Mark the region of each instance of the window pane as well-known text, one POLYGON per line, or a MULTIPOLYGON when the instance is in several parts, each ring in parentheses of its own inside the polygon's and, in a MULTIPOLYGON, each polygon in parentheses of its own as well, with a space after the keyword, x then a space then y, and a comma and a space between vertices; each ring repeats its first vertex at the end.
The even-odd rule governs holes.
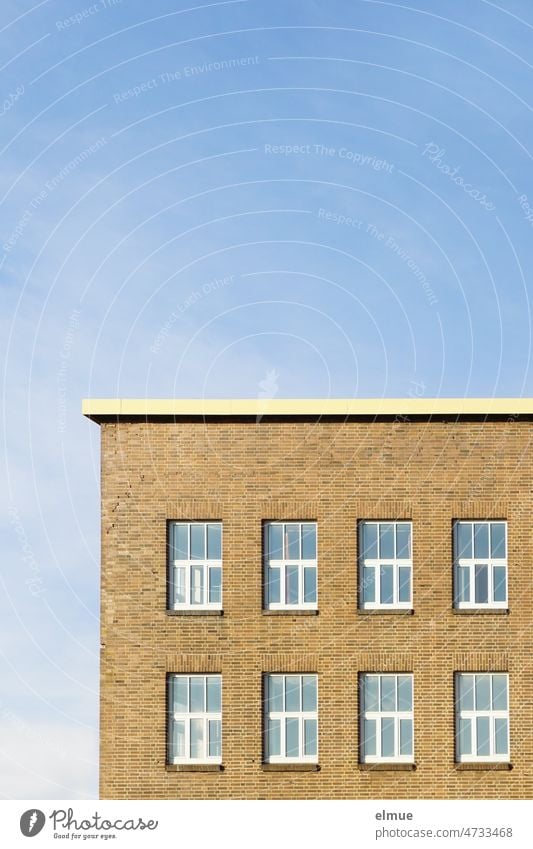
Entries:
POLYGON ((507 710, 507 676, 503 675, 492 675, 492 710, 507 710))
POLYGON ((267 555, 268 559, 278 560, 283 559, 283 547, 282 543, 283 537, 283 526, 279 524, 270 524, 268 527, 268 533, 267 538, 268 540, 267 555))
POLYGON ((459 522, 456 525, 456 540, 457 548, 456 557, 459 558, 471 559, 473 555, 472 552, 472 527, 471 523, 459 522))
POLYGON ((474 700, 473 696, 474 692, 473 688, 474 686, 474 676, 470 675, 459 675, 457 680, 458 682, 458 695, 459 711, 474 710, 474 700))
POLYGON ((383 718, 381 721, 381 753, 382 757, 393 757, 395 753, 394 750, 394 718, 383 718))
POLYGON ((399 559, 410 559, 411 555, 411 525, 407 523, 401 523, 396 526, 396 551, 397 549, 396 557, 399 559))
POLYGON ((378 694, 379 680, 378 676, 366 675, 363 680, 364 690, 364 710, 367 712, 378 711, 379 709, 378 694))
POLYGON ((458 722, 457 754, 460 756, 465 755, 472 754, 472 736, 471 719, 464 719, 460 718, 458 722))
POLYGON ((221 757, 221 720, 209 720, 209 756, 214 757, 221 757))
POLYGON ((488 603, 488 565, 475 565, 475 603, 488 603))
POLYGON ((307 718, 304 722, 304 755, 317 755, 317 721, 313 719, 309 720, 307 718))
POLYGON ((220 523, 216 524, 209 524, 207 527, 207 544, 208 550, 207 555, 208 559, 218 560, 222 559, 221 540, 221 532, 222 528, 220 523))
POLYGON ((303 676, 302 697, 303 702, 302 707, 302 711, 316 711, 317 707, 317 681, 316 676, 303 676))
POLYGON ((399 602, 409 602, 411 597, 410 581, 411 567, 399 567, 399 602))
POLYGON ((394 525, 381 523, 379 526, 379 555, 381 559, 388 558, 394 558, 394 525))
POLYGON ((191 719, 190 724, 190 758, 204 758, 204 727, 205 723, 203 719, 191 719))
POLYGON ((221 712, 221 680, 219 676, 207 676, 207 712, 221 712))
POLYGON ((490 675, 475 675, 475 691, 476 711, 487 711, 491 709, 490 696, 490 675))
POLYGON ((505 523, 501 523, 493 523, 491 526, 491 556, 494 558, 506 558, 505 529, 505 523))
POLYGON ((190 589, 191 595, 191 604, 202 604, 204 600, 204 590, 203 586, 204 574, 204 566, 191 566, 191 585, 190 589))
POLYGON ((506 568, 502 566, 498 566, 493 568, 494 598, 494 602, 506 602, 506 568))
POLYGON ((393 565, 387 565, 380 568, 380 602, 383 604, 389 604, 393 603, 393 565))
POLYGON ((361 523, 359 527, 361 532, 361 554, 364 559, 378 559, 377 534, 377 524, 371 523, 361 523))
POLYGON ((286 757, 299 757, 299 720, 296 718, 288 718, 285 720, 286 724, 286 757))
POLYGON ((381 711, 396 711, 396 700, 395 695, 396 683, 395 676, 381 676, 381 711))
POLYGON ((287 604, 298 604, 298 572, 299 570, 297 566, 286 566, 286 586, 285 591, 286 595, 285 602, 287 604))
POLYGON ((316 567, 304 567, 304 602, 311 603, 316 602, 316 567))
POLYGON ((489 717, 477 717, 476 720, 477 746, 476 752, 478 756, 486 756, 490 755, 490 721, 489 717))
POLYGON ((269 568, 268 572, 267 595, 268 603, 272 604, 275 603, 280 603, 280 568, 269 568))
POLYGON ((220 567, 211 567, 209 570, 209 602, 214 603, 221 603, 221 583, 222 571, 220 567))
POLYGON ((174 712, 179 713, 184 713, 188 711, 188 678, 181 676, 173 678, 173 698, 174 702, 173 707, 174 712))
POLYGON ((287 712, 292 711, 300 711, 300 676, 287 676, 285 679, 285 709, 287 712))
POLYGON ((186 603, 185 577, 185 567, 176 567, 174 570, 174 603, 186 603))
POLYGON ((201 523, 191 525, 191 559, 205 559, 205 525, 201 523))
POLYGON ((283 678, 280 676, 269 676, 268 680, 268 701, 267 710, 270 712, 279 712, 283 711, 283 678))
POLYGON ((495 718, 495 754, 508 754, 508 723, 506 718, 495 718))
POLYGON ((376 755, 376 720, 372 719, 371 720, 365 719, 363 732, 364 734, 364 756, 371 756, 376 755))
POLYGON ((413 737, 412 720, 408 719, 400 719, 400 750, 398 754, 408 756, 413 754, 413 737))
POLYGON ((205 680, 203 676, 194 676, 190 678, 190 710, 192 713, 199 712, 203 712, 205 708, 204 699, 204 684, 205 680))
POLYGON ((179 757, 183 759, 186 755, 185 748, 185 721, 183 720, 173 721, 171 728, 172 728, 172 735, 170 743, 169 760, 179 757))
POLYGON ((280 719, 268 719, 267 744, 267 754, 270 756, 279 756, 281 753, 281 723, 280 719))
POLYGON ((459 566, 457 570, 457 588, 456 603, 470 601, 470 568, 459 566))
POLYGON ((412 677, 407 675, 398 677, 398 711, 408 711, 412 710, 412 677))
POLYGON ((364 567, 363 572, 363 602, 375 602, 375 567, 364 567))
POLYGON ((489 527, 487 523, 476 523, 474 526, 474 558, 489 558, 489 527))
POLYGON ((171 555, 172 559, 177 560, 188 560, 188 525, 184 524, 172 524, 173 536, 173 552, 171 555))
POLYGON ((300 529, 298 524, 285 525, 285 559, 294 560, 298 560, 300 557, 300 529))
POLYGON ((316 524, 304 524, 302 527, 302 559, 316 559, 316 524))

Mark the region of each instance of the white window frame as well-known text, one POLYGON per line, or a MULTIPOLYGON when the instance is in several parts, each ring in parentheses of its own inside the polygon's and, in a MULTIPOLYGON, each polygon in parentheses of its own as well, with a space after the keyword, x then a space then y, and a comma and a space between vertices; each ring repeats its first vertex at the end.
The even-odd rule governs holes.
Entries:
POLYGON ((207 529, 209 525, 216 525, 220 526, 221 550, 221 556, 223 551, 223 531, 222 522, 212 520, 203 521, 171 520, 169 524, 168 555, 169 609, 174 610, 222 610, 223 594, 223 580, 222 559, 210 559, 206 556, 202 559, 190 559, 191 545, 191 526, 204 526, 204 550, 207 556, 207 529), (170 538, 171 528, 177 525, 187 526, 188 531, 188 559, 176 560, 171 559, 172 552, 170 538), (204 595, 204 602, 200 603, 192 602, 191 580, 192 568, 202 568, 204 595), (220 602, 209 602, 209 593, 212 568, 221 568, 221 581, 220 602), (176 574, 178 568, 183 568, 185 572, 185 602, 176 602, 177 583, 176 574))
POLYGON ((414 763, 415 744, 414 733, 414 675, 410 673, 387 673, 370 672, 359 675, 360 725, 360 763, 414 763), (379 678, 378 697, 378 706, 380 706, 382 681, 385 677, 395 679, 395 702, 398 703, 398 678, 408 676, 411 680, 412 706, 410 711, 388 710, 384 711, 380 709, 373 711, 366 710, 365 703, 366 681, 370 676, 379 678), (395 751, 393 756, 381 756, 382 744, 381 719, 394 719, 394 747, 395 751), (412 753, 408 755, 400 755, 400 720, 410 720, 412 724, 412 753), (365 743, 364 724, 365 720, 374 720, 376 729, 376 754, 372 755, 365 752, 365 743))
POLYGON ((460 672, 455 674, 455 732, 456 736, 455 755, 457 763, 510 762, 510 730, 509 707, 509 674, 502 672, 460 672), (490 701, 492 706, 493 676, 506 676, 507 709, 503 710, 477 710, 475 704, 475 677, 488 675, 490 679, 490 701), (477 751, 477 727, 476 718, 487 717, 489 721, 489 745, 490 751, 489 755, 463 754, 459 752, 459 719, 469 719, 471 723, 471 731, 472 753, 477 751), (474 679, 473 686, 474 710, 460 710, 459 705, 459 681, 461 677, 470 677, 474 679), (502 754, 495 754, 495 719, 507 719, 507 751, 502 754))
POLYGON ((222 764, 222 675, 214 673, 197 674, 179 673, 173 673, 167 677, 168 725, 167 764, 222 764), (204 722, 203 741, 204 752, 202 756, 194 758, 190 756, 190 728, 192 720, 200 720, 204 722), (178 678, 187 678, 187 688, 188 710, 184 712, 175 710, 172 702, 173 694, 173 681, 178 678), (182 757, 174 755, 171 751, 174 722, 183 721, 185 725, 185 750, 189 754, 182 757), (221 700, 220 711, 207 711, 207 682, 208 678, 219 678, 221 700), (191 679, 203 679, 204 693, 204 711, 190 711, 190 703, 191 679), (217 720, 220 722, 221 735, 221 756, 209 756, 209 729, 208 722, 217 720))
POLYGON ((264 706, 263 715, 264 763, 318 763, 318 675, 314 673, 268 673, 263 676, 263 691, 264 695, 263 702, 264 706), (284 755, 270 755, 268 748, 268 720, 280 720, 280 752, 286 751, 286 729, 285 720, 294 718, 299 721, 299 757, 288 757, 284 755), (300 704, 300 711, 289 711, 285 710, 286 684, 286 678, 299 678, 300 704), (283 694, 283 711, 269 711, 269 692, 270 680, 275 677, 283 680, 282 690, 283 694), (310 755, 304 755, 304 720, 315 720, 317 731, 316 754, 310 755), (303 710, 303 681, 304 677, 314 677, 317 699, 316 709, 313 711, 303 710))
POLYGON ((282 610, 305 609, 314 610, 318 609, 318 579, 317 556, 313 559, 302 559, 302 529, 304 525, 313 525, 315 529, 316 549, 315 554, 318 554, 318 522, 311 520, 304 521, 264 521, 263 526, 264 578, 264 601, 265 609, 276 610, 282 610), (294 525, 299 526, 299 558, 293 559, 286 557, 282 559, 269 559, 268 535, 270 526, 282 526, 283 540, 285 536, 285 526, 294 525), (291 566, 298 567, 298 603, 286 603, 286 569, 291 566), (315 568, 316 599, 312 602, 304 602, 304 568, 315 568), (280 568, 280 602, 270 602, 269 593, 269 568, 280 568))
POLYGON ((359 609, 366 609, 385 610, 396 609, 413 610, 413 525, 412 520, 362 520, 358 524, 359 570, 359 609), (369 525, 377 525, 377 538, 379 547, 379 526, 384 525, 394 525, 394 558, 365 558, 363 547, 363 527, 369 525), (382 566, 393 566, 393 601, 389 603, 383 603, 377 600, 370 602, 364 600, 364 568, 374 568, 375 599, 379 599, 381 594, 382 566), (410 558, 397 558, 396 527, 400 525, 410 525, 410 558), (399 601, 399 567, 410 569, 410 597, 408 601, 399 601))
POLYGON ((506 520, 484 520, 456 519, 453 524, 454 588, 454 608, 459 609, 508 609, 508 529, 506 520), (505 528, 505 558, 479 557, 466 558, 458 556, 459 547, 458 542, 458 530, 460 524, 471 524, 472 552, 474 556, 474 525, 489 525, 489 552, 490 550, 490 531, 492 524, 503 524, 505 528), (488 573, 488 602, 475 602, 475 565, 486 565, 488 573), (494 567, 505 567, 505 601, 492 601, 494 594, 494 567), (470 601, 458 601, 459 577, 459 567, 465 567, 469 569, 470 601))

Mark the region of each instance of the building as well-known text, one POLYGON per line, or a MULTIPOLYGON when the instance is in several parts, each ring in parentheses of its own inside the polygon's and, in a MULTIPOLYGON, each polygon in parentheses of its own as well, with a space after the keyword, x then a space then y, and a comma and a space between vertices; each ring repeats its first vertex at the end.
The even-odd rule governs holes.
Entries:
POLYGON ((105 798, 305 799, 475 798, 522 799, 533 796, 532 471, 531 449, 533 406, 532 399, 408 400, 223 401, 88 400, 83 413, 101 426, 102 498, 101 649, 101 796, 105 798))

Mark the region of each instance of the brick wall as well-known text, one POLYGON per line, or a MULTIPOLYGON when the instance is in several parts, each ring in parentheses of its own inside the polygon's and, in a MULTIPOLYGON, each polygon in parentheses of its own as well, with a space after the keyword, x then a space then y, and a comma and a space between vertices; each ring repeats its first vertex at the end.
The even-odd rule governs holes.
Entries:
POLYGON ((531 798, 533 794, 532 511, 531 424, 526 421, 397 422, 270 420, 102 424, 101 797, 106 798, 376 798, 531 798), (319 675, 319 772, 265 771, 261 763, 261 685, 263 672, 307 672, 319 675), (173 772, 166 769, 166 675, 170 672, 217 672, 223 675, 223 772, 173 772), (414 673, 415 771, 362 769, 358 764, 357 673, 374 671, 414 673), (454 763, 453 673, 457 671, 508 671, 510 696, 511 770, 486 769, 459 770, 454 763), (223 522, 223 617, 167 615, 166 524, 171 519, 215 519, 223 522), (509 614, 457 614, 452 611, 452 519, 501 518, 508 520, 509 614), (414 615, 387 615, 357 611, 356 525, 358 519, 412 519, 414 615), (318 521, 318 615, 277 615, 262 611, 261 522, 271 519, 318 521))

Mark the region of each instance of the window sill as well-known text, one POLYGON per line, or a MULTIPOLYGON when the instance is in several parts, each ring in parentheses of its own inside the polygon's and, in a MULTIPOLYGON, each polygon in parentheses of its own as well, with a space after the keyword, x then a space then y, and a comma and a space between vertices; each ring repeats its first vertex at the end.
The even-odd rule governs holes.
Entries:
POLYGON ((461 762, 454 764, 454 768, 458 771, 510 771, 513 767, 511 763, 507 762, 461 762))
POLYGON ((319 764, 313 763, 263 763, 261 766, 261 770, 265 772, 317 772, 321 770, 319 764))
POLYGON ((167 609, 166 612, 168 616, 223 616, 223 609, 203 609, 167 609))
POLYGON ((193 764, 182 763, 178 764, 166 764, 166 772, 220 772, 224 770, 224 766, 221 764, 193 764))
POLYGON ((319 613, 318 609, 263 609, 262 612, 263 615, 301 616, 304 615, 313 616, 317 616, 319 613))
POLYGON ((360 771, 415 771, 417 767, 415 763, 377 763, 360 763, 358 767, 360 771))
POLYGON ((362 615, 414 615, 414 609, 412 608, 407 609, 403 608, 397 608, 392 607, 388 608, 358 608, 358 613, 362 615))
POLYGON ((509 615, 511 611, 507 608, 452 608, 452 613, 455 615, 509 615))

